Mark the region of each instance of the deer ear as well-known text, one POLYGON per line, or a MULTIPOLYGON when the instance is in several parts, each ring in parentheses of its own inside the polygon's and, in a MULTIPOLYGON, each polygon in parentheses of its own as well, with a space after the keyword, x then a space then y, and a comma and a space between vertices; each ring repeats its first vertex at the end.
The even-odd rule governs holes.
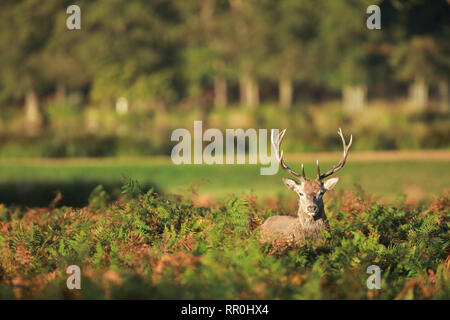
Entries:
POLYGON ((330 190, 334 188, 334 187, 337 183, 339 181, 339 177, 334 177, 329 179, 324 182, 324 186, 326 190, 330 190))
POLYGON ((298 183, 294 180, 289 178, 282 178, 282 180, 287 187, 292 190, 295 191, 297 184, 298 183))

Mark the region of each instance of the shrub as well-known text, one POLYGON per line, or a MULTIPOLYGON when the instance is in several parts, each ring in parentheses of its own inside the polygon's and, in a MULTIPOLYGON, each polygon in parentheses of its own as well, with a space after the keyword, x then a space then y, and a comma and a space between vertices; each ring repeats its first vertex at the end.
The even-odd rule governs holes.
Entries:
POLYGON ((307 243, 298 247, 287 247, 283 243, 261 244, 258 240, 258 225, 275 212, 260 207, 255 199, 247 197, 232 197, 216 208, 196 206, 189 200, 169 195, 163 197, 152 190, 144 193, 136 182, 128 181, 123 188, 123 198, 110 203, 103 189, 99 187, 91 194, 89 207, 77 209, 68 207, 21 211, 0 206, 0 297, 5 298, 86 298, 231 299, 367 299, 448 299, 450 290, 450 252, 448 191, 431 203, 415 207, 377 204, 357 193, 347 193, 344 200, 331 198, 326 204, 331 226, 331 241, 315 245, 307 243), (82 272, 82 290, 77 292, 66 289, 66 267, 71 264, 80 265, 82 272), (366 288, 366 268, 374 263, 382 269, 382 290, 371 291, 366 288))
POLYGON ((24 136, 21 127, 19 132, 14 124, 21 123, 9 118, 0 137, 0 156, 9 157, 39 157, 136 156, 160 154, 168 155, 174 143, 170 141, 170 133, 177 128, 186 128, 192 132, 194 120, 203 120, 203 128, 215 127, 224 130, 228 128, 277 128, 281 129, 288 128, 290 138, 285 141, 284 149, 288 152, 299 152, 340 150, 341 146, 336 134, 337 128, 342 127, 345 134, 352 133, 355 137, 354 150, 434 149, 450 148, 449 112, 430 109, 420 112, 414 111, 399 107, 371 106, 359 112, 350 112, 342 109, 339 104, 331 103, 323 105, 297 106, 286 112, 280 113, 279 107, 274 105, 263 105, 255 109, 232 107, 225 109, 209 110, 172 110, 164 116, 159 117, 152 111, 137 111, 124 115, 118 115, 112 110, 88 109, 83 113, 78 114, 75 107, 68 105, 51 105, 47 112, 49 116, 49 125, 40 135, 33 137, 24 136))

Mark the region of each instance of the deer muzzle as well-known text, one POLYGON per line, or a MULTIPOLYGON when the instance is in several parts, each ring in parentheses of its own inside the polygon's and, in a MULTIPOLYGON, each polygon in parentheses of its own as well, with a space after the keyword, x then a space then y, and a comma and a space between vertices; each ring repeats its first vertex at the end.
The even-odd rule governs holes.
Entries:
POLYGON ((307 207, 307 211, 308 215, 313 216, 315 216, 319 211, 319 207, 316 205, 311 205, 307 207))

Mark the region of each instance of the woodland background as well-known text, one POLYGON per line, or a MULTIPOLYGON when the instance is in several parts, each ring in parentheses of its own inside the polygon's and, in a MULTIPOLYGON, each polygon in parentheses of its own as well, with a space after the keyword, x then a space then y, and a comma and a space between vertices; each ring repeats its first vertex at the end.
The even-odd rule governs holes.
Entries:
POLYGON ((203 120, 205 127, 230 128, 265 128, 288 127, 294 143, 287 142, 285 149, 292 152, 335 150, 340 148, 335 132, 339 126, 358 137, 353 148, 357 150, 449 148, 450 7, 448 1, 377 1, 219 0, 91 1, 29 0, 15 1, 5 0, 0 3, 0 156, 5 157, 66 157, 171 154, 170 131, 180 127, 191 129, 193 120, 203 120), (66 7, 76 3, 81 9, 81 30, 68 30, 66 7), (375 3, 381 8, 381 30, 368 30, 366 8, 375 3))

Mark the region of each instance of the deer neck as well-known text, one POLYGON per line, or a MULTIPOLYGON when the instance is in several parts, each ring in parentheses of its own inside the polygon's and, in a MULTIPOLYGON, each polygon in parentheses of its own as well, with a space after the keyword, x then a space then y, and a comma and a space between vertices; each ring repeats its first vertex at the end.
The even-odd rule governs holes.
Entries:
POLYGON ((319 213, 314 216, 311 216, 299 207, 298 214, 298 220, 301 226, 305 228, 305 229, 312 228, 316 228, 317 226, 321 226, 325 224, 327 222, 327 218, 325 212, 323 208, 320 208, 320 209, 319 213))

